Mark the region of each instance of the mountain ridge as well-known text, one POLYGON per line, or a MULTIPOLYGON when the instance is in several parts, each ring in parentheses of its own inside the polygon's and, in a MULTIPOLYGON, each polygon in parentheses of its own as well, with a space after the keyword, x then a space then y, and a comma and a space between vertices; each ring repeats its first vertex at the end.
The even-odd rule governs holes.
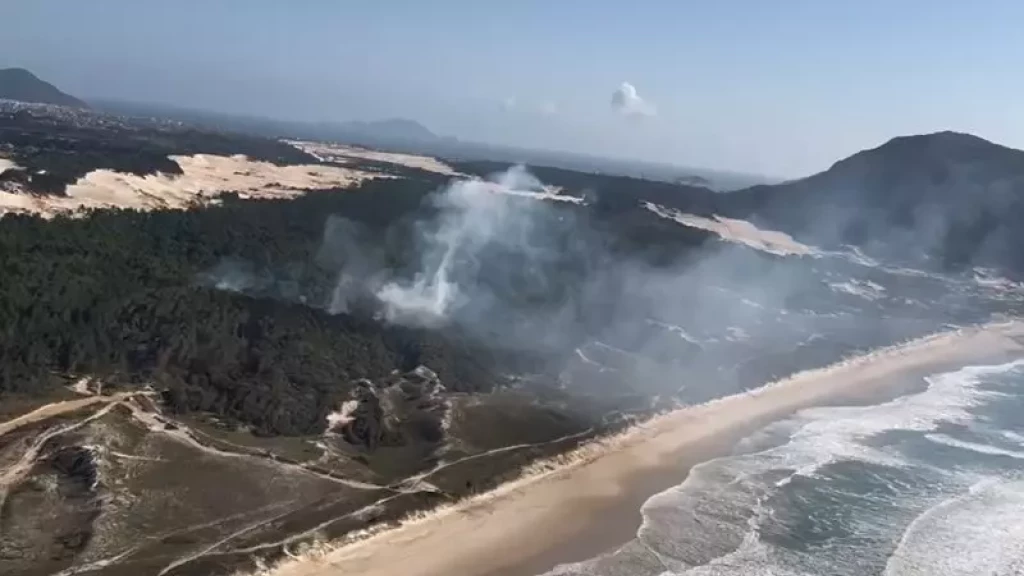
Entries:
POLYGON ((84 109, 91 108, 85 102, 62 91, 52 84, 41 79, 27 69, 14 67, 10 68, 0 69, 0 99, 4 99, 32 103, 47 104, 84 109))
POLYGON ((1024 234, 1016 225, 1024 215, 1024 152, 970 134, 948 131, 932 133, 895 137, 874 148, 867 149, 835 162, 829 169, 801 179, 775 185, 759 185, 735 192, 720 208, 726 214, 751 219, 782 230, 807 242, 833 249, 844 244, 866 247, 905 260, 937 259, 945 266, 1006 265, 1016 270, 1024 270, 1024 256, 1014 255, 1009 247, 1024 242, 1024 234))
POLYGON ((383 138, 399 138, 416 141, 416 140, 429 141, 440 139, 438 135, 419 122, 408 118, 393 117, 376 120, 363 121, 359 120, 330 124, 342 132, 369 137, 383 138))

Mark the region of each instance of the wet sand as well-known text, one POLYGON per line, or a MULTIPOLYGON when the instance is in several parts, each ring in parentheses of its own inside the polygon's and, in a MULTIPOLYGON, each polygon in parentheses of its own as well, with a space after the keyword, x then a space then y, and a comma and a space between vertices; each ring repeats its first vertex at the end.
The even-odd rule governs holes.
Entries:
POLYGON ((736 442, 759 427, 809 406, 880 402, 922 386, 921 377, 971 364, 990 364, 1024 356, 1024 349, 1018 342, 1024 335, 1022 324, 1004 323, 930 337, 863 356, 823 369, 807 371, 752 392, 729 397, 666 414, 552 472, 508 484, 489 494, 426 518, 316 557, 287 560, 271 572, 276 576, 326 576, 352 574, 371 576, 527 576, 542 573, 557 565, 583 560, 613 550, 633 538, 641 522, 640 507, 649 496, 682 482, 691 466, 728 453, 736 442))

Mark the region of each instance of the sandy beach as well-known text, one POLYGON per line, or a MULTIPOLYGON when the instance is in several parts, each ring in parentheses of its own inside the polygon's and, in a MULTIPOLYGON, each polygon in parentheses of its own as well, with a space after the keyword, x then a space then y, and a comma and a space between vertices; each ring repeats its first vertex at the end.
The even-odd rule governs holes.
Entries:
POLYGON ((370 576, 480 576, 484 575, 523 576, 539 574, 559 564, 580 561, 616 548, 633 537, 641 521, 640 505, 653 494, 680 483, 691 466, 727 453, 736 441, 765 424, 811 406, 873 402, 884 400, 920 387, 923 376, 971 364, 986 364, 1024 356, 1024 348, 1017 341, 1024 337, 1024 326, 1013 321, 932 336, 858 357, 827 368, 808 371, 748 393, 726 397, 707 404, 673 411, 587 452, 574 463, 503 486, 496 491, 373 537, 311 557, 288 559, 270 572, 276 576, 327 576, 351 574, 370 576))

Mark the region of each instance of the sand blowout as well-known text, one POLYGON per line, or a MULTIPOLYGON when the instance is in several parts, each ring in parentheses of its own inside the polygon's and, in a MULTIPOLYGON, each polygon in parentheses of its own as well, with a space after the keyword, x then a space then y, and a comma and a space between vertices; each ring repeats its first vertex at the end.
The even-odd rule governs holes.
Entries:
POLYGON ((194 205, 216 203, 219 195, 229 192, 237 193, 241 198, 292 198, 311 190, 353 187, 366 179, 387 177, 386 175, 330 165, 299 165, 281 166, 240 156, 199 155, 169 157, 181 167, 183 174, 177 175, 158 173, 141 176, 104 169, 92 171, 67 188, 64 196, 39 196, 17 191, 0 191, 0 213, 19 212, 51 217, 63 213, 73 213, 92 208, 126 208, 144 210, 187 208, 194 205))

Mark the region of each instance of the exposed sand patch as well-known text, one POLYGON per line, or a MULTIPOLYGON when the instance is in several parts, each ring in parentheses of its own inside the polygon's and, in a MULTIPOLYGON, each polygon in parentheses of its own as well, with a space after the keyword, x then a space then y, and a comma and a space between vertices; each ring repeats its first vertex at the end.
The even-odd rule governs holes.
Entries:
POLYGON ((328 431, 343 427, 355 420, 355 414, 360 406, 359 400, 349 400, 342 403, 338 411, 328 413, 326 417, 328 431))
POLYGON ((444 175, 453 176, 461 175, 450 166, 432 157, 409 154, 377 151, 346 145, 306 141, 285 141, 289 144, 323 161, 338 162, 348 162, 354 159, 360 159, 399 165, 428 171, 444 175))
POLYGON ((618 518, 597 518, 594 511, 605 509, 648 471, 689 454, 695 461, 716 455, 705 446, 715 438, 733 435, 753 423, 783 417, 797 410, 846 397, 865 397, 900 385, 911 374, 945 364, 978 361, 1001 354, 1022 354, 1024 350, 1015 340, 1024 336, 1024 325, 1015 321, 936 335, 895 346, 821 369, 804 372, 754 391, 667 413, 616 437, 589 444, 572 453, 534 467, 524 478, 507 484, 490 493, 406 522, 400 527, 333 550, 329 546, 315 547, 302 558, 286 560, 268 573, 277 576, 323 576, 345 574, 378 576, 519 574, 513 568, 600 522, 623 521, 618 518))
POLYGON ((0 175, 1 175, 8 170, 20 169, 20 167, 10 160, 5 158, 0 158, 0 175))
POLYGON ((778 255, 797 255, 801 256, 818 254, 816 250, 795 240, 789 235, 779 231, 763 230, 744 220, 732 219, 719 216, 708 218, 684 213, 645 201, 645 208, 661 217, 672 220, 684 225, 713 232, 727 241, 743 244, 755 249, 778 255))
POLYGON ((563 188, 555 186, 545 186, 540 190, 535 191, 525 190, 517 190, 501 184, 492 182, 481 181, 484 185, 483 189, 489 192, 542 200, 565 202, 577 204, 583 204, 585 200, 581 197, 573 196, 561 193, 563 188))
POLYGON ((140 176, 103 169, 91 172, 66 188, 66 196, 41 196, 0 191, 0 212, 25 212, 50 217, 59 213, 69 213, 90 208, 112 207, 145 210, 179 208, 216 202, 217 195, 233 191, 246 198, 288 198, 298 196, 309 190, 350 187, 367 179, 387 176, 352 169, 322 165, 303 165, 281 166, 240 156, 195 155, 170 157, 184 170, 182 175, 156 174, 140 176))
POLYGON ((562 187, 544 186, 538 190, 515 190, 495 182, 486 181, 458 172, 452 167, 433 157, 418 155, 370 150, 346 145, 307 141, 286 141, 286 142, 324 162, 332 162, 349 163, 355 160, 366 160, 386 163, 424 170, 456 178, 482 182, 486 191, 531 198, 541 200, 549 200, 582 204, 584 198, 562 194, 562 187))
POLYGON ((94 396, 77 400, 57 402, 45 406, 12 420, 0 424, 0 436, 24 426, 80 410, 94 404, 106 404, 99 411, 79 421, 47 429, 31 440, 25 448, 17 462, 0 471, 0 508, 1 510, 10 490, 21 482, 31 471, 39 459, 48 441, 59 436, 78 429, 93 421, 101 418, 123 402, 135 396, 151 394, 147 391, 127 392, 107 397, 94 396))
MULTIPOLYGON (((220 194, 233 192, 244 198, 292 198, 311 190, 351 187, 367 179, 394 177, 377 171, 334 165, 302 165, 282 166, 250 159, 242 155, 226 156, 200 154, 191 156, 169 156, 183 169, 181 175, 158 173, 140 176, 103 169, 92 171, 66 188, 64 196, 34 195, 16 187, 0 190, 0 215, 9 212, 34 214, 49 218, 59 214, 72 214, 93 208, 124 208, 141 210, 176 209, 216 203, 220 194)), ((341 145, 312 142, 288 141, 292 145, 324 162, 352 165, 359 160, 375 161, 420 169, 456 178, 474 179, 431 157, 408 154, 376 151, 341 145)), ((548 186, 534 191, 515 190, 487 181, 485 189, 492 192, 560 202, 583 203, 583 198, 561 194, 561 188, 548 186)), ((0 158, 0 172, 20 168, 9 160, 0 158)))

